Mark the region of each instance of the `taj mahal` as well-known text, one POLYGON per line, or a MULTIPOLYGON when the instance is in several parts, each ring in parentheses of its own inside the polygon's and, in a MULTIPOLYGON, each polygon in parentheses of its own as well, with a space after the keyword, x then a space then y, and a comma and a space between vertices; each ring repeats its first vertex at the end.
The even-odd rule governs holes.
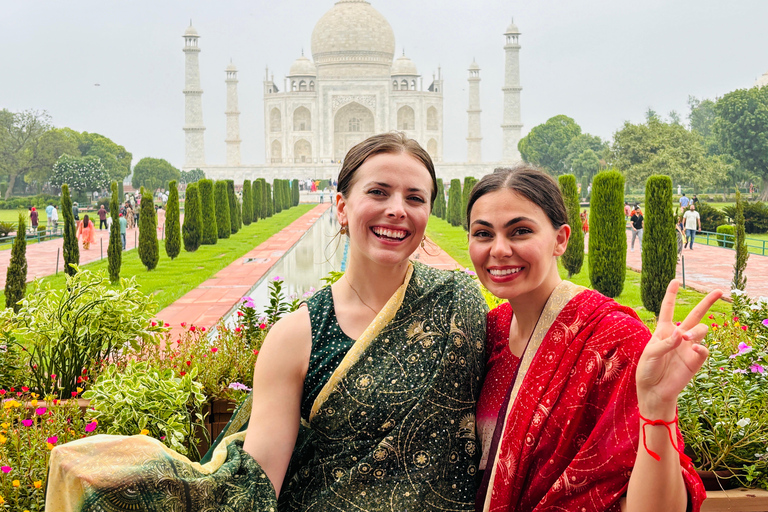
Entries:
POLYGON ((503 90, 502 155, 483 161, 480 98, 480 68, 474 61, 468 66, 467 161, 459 163, 443 161, 443 78, 439 67, 427 85, 416 64, 404 54, 395 58, 395 35, 390 23, 367 0, 337 0, 334 6, 319 19, 311 35, 311 60, 302 53, 291 66, 285 79, 277 82, 267 67, 263 84, 265 164, 242 164, 240 156, 241 143, 239 125, 237 68, 231 63, 226 68, 226 164, 206 163, 199 63, 199 34, 191 24, 184 33, 185 75, 185 159, 183 170, 201 168, 209 178, 242 180, 262 177, 270 180, 275 178, 326 179, 337 176, 340 162, 349 148, 373 134, 397 130, 418 141, 428 152, 435 163, 438 177, 446 179, 485 175, 497 166, 514 164, 521 159, 517 148, 521 135, 519 52, 519 30, 513 22, 504 32, 505 80, 503 90))

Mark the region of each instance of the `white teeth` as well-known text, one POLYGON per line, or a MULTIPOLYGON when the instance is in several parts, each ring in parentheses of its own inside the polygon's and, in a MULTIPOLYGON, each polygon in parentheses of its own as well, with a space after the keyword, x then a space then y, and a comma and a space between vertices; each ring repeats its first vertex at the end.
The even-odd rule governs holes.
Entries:
POLYGON ((494 276, 504 276, 517 273, 521 271, 523 269, 520 267, 516 268, 510 269, 493 269, 489 270, 489 273, 494 276))
POLYGON ((375 234, 389 238, 400 239, 404 239, 407 235, 406 231, 386 229, 377 227, 376 226, 373 230, 375 234))

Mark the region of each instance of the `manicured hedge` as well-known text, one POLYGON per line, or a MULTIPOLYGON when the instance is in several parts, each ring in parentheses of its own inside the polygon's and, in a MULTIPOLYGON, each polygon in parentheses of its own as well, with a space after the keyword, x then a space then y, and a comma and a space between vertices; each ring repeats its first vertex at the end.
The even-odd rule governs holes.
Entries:
POLYGON ((736 230, 734 226, 729 224, 725 224, 717 227, 715 231, 719 234, 717 237, 717 242, 719 246, 729 248, 733 248, 734 244, 734 239, 736 230), (731 236, 724 236, 729 235, 731 236))
POLYGON ((197 182, 201 208, 201 245, 215 245, 219 237, 218 232, 217 210, 216 205, 214 189, 214 182, 209 179, 202 179, 197 182))
POLYGON ((668 283, 675 278, 677 258, 677 237, 672 202, 672 181, 670 177, 662 175, 653 175, 646 180, 646 209, 644 217, 644 238, 642 244, 641 298, 646 309, 658 316, 668 283))
POLYGON ((571 229, 571 233, 567 249, 561 258, 564 267, 568 272, 568 278, 579 273, 583 265, 584 257, 584 234, 581 228, 581 223, 579 213, 579 199, 576 179, 574 175, 566 174, 558 177, 558 181, 563 197, 568 215, 568 222, 571 229))
POLYGON ((458 226, 462 225, 462 216, 461 212, 462 200, 461 183, 459 179, 452 179, 448 195, 447 212, 447 216, 446 220, 453 226, 458 226))
POLYGON ((202 240, 202 212, 201 203, 199 195, 199 182, 187 184, 185 206, 185 216, 182 231, 185 252, 193 252, 197 250, 201 244, 202 240))
POLYGON ((217 233, 218 238, 223 239, 229 238, 232 232, 229 200, 227 190, 227 182, 220 180, 216 180, 214 187, 214 201, 216 208, 217 233))
POLYGON ((589 244, 589 271, 592 288, 609 297, 616 297, 622 293, 626 272, 626 254, 627 250, 626 225, 624 214, 624 177, 620 172, 613 170, 600 172, 593 178, 591 200, 589 244))
POLYGON ((172 260, 179 255, 181 248, 181 241, 180 218, 178 189, 176 180, 169 181, 169 194, 166 209, 164 233, 165 239, 165 250, 168 257, 172 260))

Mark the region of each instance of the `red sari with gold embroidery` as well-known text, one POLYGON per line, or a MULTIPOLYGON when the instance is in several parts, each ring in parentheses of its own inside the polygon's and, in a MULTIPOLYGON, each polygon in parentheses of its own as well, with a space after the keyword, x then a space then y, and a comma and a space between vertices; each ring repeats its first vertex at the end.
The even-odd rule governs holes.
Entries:
MULTIPOLYGON (((626 491, 635 459, 639 438, 639 423, 635 382, 636 364, 651 334, 633 311, 598 293, 563 281, 555 290, 546 305, 513 378, 500 407, 484 477, 476 505, 477 511, 620 511, 619 501, 626 491)), ((507 349, 511 314, 510 305, 505 303, 489 314, 487 348, 489 355, 507 349)), ((706 494, 690 460, 680 454, 681 469, 689 494, 690 510, 699 511, 706 494)), ((503 375, 492 357, 487 366, 488 375, 503 375)), ((494 359, 502 364, 514 360, 508 357, 494 359)), ((683 438, 678 435, 679 452, 683 451, 683 438)), ((491 379, 488 386, 498 385, 501 379, 491 379)))

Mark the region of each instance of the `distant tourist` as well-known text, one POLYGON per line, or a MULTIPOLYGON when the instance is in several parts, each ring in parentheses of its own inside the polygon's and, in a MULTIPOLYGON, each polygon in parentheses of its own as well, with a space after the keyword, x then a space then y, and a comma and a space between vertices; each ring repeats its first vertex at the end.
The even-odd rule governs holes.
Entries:
POLYGON ((39 221, 39 215, 35 207, 31 207, 30 210, 30 216, 31 230, 33 234, 37 232, 39 221))
POLYGON ((632 232, 631 245, 631 252, 635 251, 634 250, 635 240, 639 238, 639 247, 642 252, 642 243, 644 227, 644 217, 640 209, 640 205, 635 205, 632 215, 630 219, 630 223, 632 232))
POLYGON ((681 209, 683 209, 687 208, 690 202, 689 198, 686 197, 685 193, 683 193, 679 201, 679 202, 681 209))
POLYGON ((107 212, 103 203, 97 213, 100 221, 99 228, 99 230, 104 229, 104 226, 108 228, 107 217, 107 212))
POLYGON ((694 204, 690 204, 689 211, 686 211, 683 217, 685 225, 686 235, 690 245, 690 250, 693 250, 693 245, 696 232, 701 230, 700 214, 695 209, 694 204))
POLYGON ((51 212, 48 217, 50 226, 54 231, 57 230, 58 218, 58 211, 56 206, 51 204, 52 208, 51 212))
POLYGON ((72 207, 72 211, 75 222, 80 220, 79 213, 79 207, 77 202, 74 202, 72 207))
POLYGON ((90 244, 95 242, 95 227, 92 221, 90 220, 88 215, 84 215, 83 219, 78 225, 77 232, 77 236, 81 238, 82 244, 84 250, 89 250, 90 244))
POLYGON ((120 231, 122 246, 122 250, 126 250, 126 241, 127 221, 125 217, 122 213, 119 216, 119 221, 120 231))

